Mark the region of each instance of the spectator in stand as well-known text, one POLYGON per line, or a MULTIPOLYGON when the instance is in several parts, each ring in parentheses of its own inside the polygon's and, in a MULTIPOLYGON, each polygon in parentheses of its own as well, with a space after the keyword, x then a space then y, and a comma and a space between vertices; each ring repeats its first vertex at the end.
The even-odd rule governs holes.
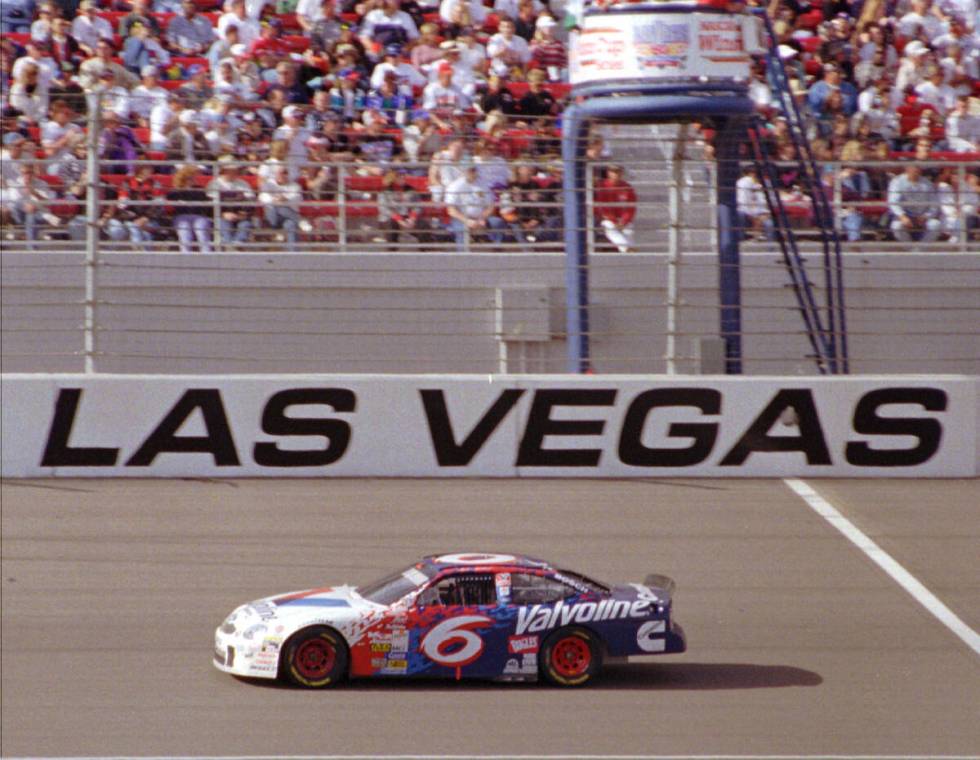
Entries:
POLYGON ((216 155, 237 154, 237 131, 233 126, 230 117, 220 115, 209 122, 209 129, 203 134, 211 152, 216 155))
POLYGON ((485 115, 497 111, 506 115, 515 114, 517 105, 513 95, 502 77, 496 74, 491 74, 487 82, 487 86, 480 98, 477 105, 485 115))
POLYGON ((441 0, 439 8, 440 19, 449 29, 451 33, 458 33, 460 28, 468 26, 482 26, 486 20, 487 14, 487 9, 480 0, 441 0))
POLYGON ((262 121, 255 113, 247 112, 242 117, 244 127, 238 133, 238 156, 243 160, 251 162, 259 162, 268 158, 271 142, 271 138, 262 121))
POLYGON ((175 163, 183 163, 187 164, 212 160, 214 156, 211 152, 209 144, 200 130, 197 111, 185 110, 178 114, 178 127, 168 135, 165 147, 168 161, 175 163))
POLYGON ((156 105, 167 102, 169 95, 169 91, 159 85, 158 68, 153 65, 146 65, 141 70, 142 83, 134 88, 130 93, 130 106, 131 112, 140 122, 142 126, 148 126, 151 111, 156 105))
POLYGON ((465 26, 460 29, 455 41, 460 57, 460 66, 469 73, 470 78, 480 82, 485 80, 489 62, 485 46, 480 43, 475 35, 474 26, 465 26))
POLYGON ((960 96, 945 123, 945 136, 949 150, 960 153, 980 151, 980 116, 971 114, 969 108, 969 99, 965 96, 960 96))
POLYGON ((15 181, 20 175, 20 165, 26 161, 31 154, 29 150, 30 145, 26 137, 18 132, 6 132, 3 136, 3 147, 0 151, 0 188, 6 189, 8 182, 15 181))
POLYGON ((429 68, 429 81, 438 80, 440 68, 447 63, 452 67, 452 83, 462 91, 468 98, 472 98, 476 91, 478 83, 482 81, 482 74, 478 75, 474 70, 463 62, 462 55, 462 48, 456 40, 445 40, 440 46, 443 56, 443 60, 429 68))
POLYGON ((555 31, 558 25, 557 21, 550 15, 541 15, 536 22, 536 33, 530 45, 531 59, 531 66, 542 69, 547 73, 549 81, 554 82, 562 81, 566 74, 568 63, 567 53, 563 42, 555 37, 555 31))
POLYGON ((18 110, 25 119, 32 124, 39 125, 48 112, 50 94, 47 86, 40 76, 40 67, 32 61, 21 68, 10 90, 9 97, 9 105, 18 110))
POLYGON ((440 59, 442 55, 437 38, 439 27, 433 23, 425 23, 419 28, 420 37, 416 44, 411 48, 410 61, 411 65, 418 71, 422 71, 440 59))
POLYGON ((99 40, 106 40, 111 43, 113 39, 113 31, 109 22, 97 15, 97 8, 94 0, 82 0, 79 6, 79 12, 72 24, 72 35, 84 53, 90 56, 96 55, 96 50, 99 40))
POLYGON ((517 14, 514 18, 516 35, 529 43, 533 38, 536 31, 536 22, 539 14, 536 8, 534 0, 519 0, 517 14))
POLYGON ((167 67, 172 57, 161 45, 151 27, 135 22, 130 28, 132 33, 126 39, 123 45, 122 57, 123 63, 130 72, 139 73, 147 66, 167 67))
POLYGON ((743 239, 748 238, 750 234, 761 235, 768 239, 772 238, 773 225, 757 171, 754 166, 750 166, 744 170, 742 177, 736 182, 736 202, 739 219, 739 225, 742 232, 743 239))
POLYGON ((193 64, 187 69, 189 79, 179 86, 177 91, 182 101, 186 103, 189 108, 198 109, 202 107, 204 103, 214 97, 214 90, 210 82, 207 69, 199 64, 193 64))
POLYGON ((370 92, 366 99, 366 107, 380 112, 384 117, 388 125, 404 126, 413 107, 413 101, 410 94, 401 94, 396 84, 397 80, 397 73, 389 70, 384 80, 379 88, 370 92))
MULTIPOLYGON (((519 8, 519 4, 518 0, 495 0, 493 4, 494 12, 500 17, 506 16, 512 18, 518 17, 519 8)), ((538 0, 534 0, 531 4, 535 15, 539 15, 546 10, 546 6, 538 0)))
POLYGON ((932 107, 940 116, 944 116, 954 108, 956 101, 956 92, 951 86, 945 83, 945 76, 942 69, 937 65, 927 70, 924 81, 915 86, 915 92, 920 101, 932 107))
POLYGON ((607 239, 622 253, 634 252, 634 232, 632 223, 636 213, 636 194, 631 185, 624 179, 623 167, 616 165, 607 167, 605 178, 598 183, 595 195, 595 212, 607 239))
POLYGON ((477 168, 478 182, 485 188, 493 193, 497 193, 507 188, 509 184, 511 171, 507 160, 496 152, 492 143, 486 140, 478 140, 474 147, 474 162, 477 168))
POLYGON ((428 177, 429 190, 433 200, 437 203, 443 202, 446 191, 449 186, 463 175, 463 169, 465 161, 465 139, 461 136, 454 136, 444 149, 434 154, 429 168, 428 177))
POLYGON ((264 178, 260 186, 259 200, 262 205, 265 221, 270 228, 283 230, 289 247, 295 248, 300 220, 300 206, 302 199, 302 191, 300 185, 292 179, 286 167, 280 166, 271 177, 264 178))
POLYGON ((558 240, 560 220, 551 210, 545 207, 546 196, 535 176, 535 168, 532 164, 522 163, 516 167, 513 181, 508 186, 509 207, 507 212, 501 209, 501 214, 509 224, 517 242, 527 244, 542 242, 553 242, 558 240))
POLYGON ((851 140, 842 149, 840 159, 843 164, 839 175, 841 184, 842 200, 846 204, 841 210, 841 225, 849 241, 861 241, 865 219, 859 206, 867 203, 872 194, 872 185, 868 174, 863 167, 866 161, 866 151, 862 142, 858 140, 851 140))
MULTIPOLYGON (((441 146, 441 136, 435 124, 428 113, 422 109, 412 112, 410 123, 404 127, 402 135, 402 144, 407 160, 414 163, 429 162, 441 146)), ((422 173, 418 170, 413 169, 410 173, 422 173)))
POLYGON ((132 11, 120 20, 117 32, 123 37, 128 37, 132 35, 134 26, 138 24, 149 29, 154 38, 159 38, 161 31, 158 20, 151 14, 152 0, 131 0, 132 11))
POLYGON ((290 47, 282 38, 282 22, 277 18, 263 19, 260 23, 260 35, 247 47, 247 56, 251 59, 255 59, 263 52, 270 51, 274 57, 279 58, 289 57, 290 47))
POLYGON ((192 0, 181 0, 181 13, 170 20, 167 27, 166 36, 170 49, 181 56, 200 56, 206 54, 216 38, 213 26, 207 18, 198 14, 196 1, 192 0))
POLYGON ((225 4, 225 12, 218 18, 217 35, 232 44, 242 44, 248 47, 260 34, 260 26, 258 21, 248 17, 246 11, 245 0, 227 0, 225 4), (234 27, 238 30, 236 43, 231 43, 227 36, 228 27, 234 27))
POLYGON ((51 56, 58 66, 63 75, 70 75, 74 73, 84 58, 84 54, 79 44, 70 33, 71 24, 66 20, 59 18, 54 22, 52 34, 50 38, 51 56))
MULTIPOLYGON (((181 111, 181 97, 179 91, 169 91, 165 100, 156 103, 151 110, 149 117, 150 139, 150 149, 154 151, 165 151, 168 137, 179 125, 178 118, 181 111)), ((166 169, 158 169, 158 173, 163 173, 166 169)))
POLYGON ((807 98, 808 104, 812 112, 819 113, 822 109, 827 98, 831 92, 836 91, 840 93, 843 112, 848 116, 854 115, 857 105, 857 92, 853 85, 844 79, 840 68, 835 64, 825 64, 823 68, 823 78, 812 85, 808 92, 807 98))
POLYGON ((247 243, 251 235, 254 196, 250 185, 241 178, 239 167, 233 163, 232 156, 222 156, 219 160, 219 176, 208 185, 208 195, 219 204, 220 234, 223 247, 233 247, 247 243))
POLYGON ((932 242, 938 238, 942 230, 942 223, 939 217, 937 191, 932 182, 922 176, 922 168, 916 163, 907 163, 904 172, 894 177, 888 185, 888 206, 891 217, 890 228, 896 241, 907 242, 917 239, 923 242, 932 242))
POLYGON ((294 104, 304 104, 310 102, 310 91, 306 84, 299 78, 296 65, 292 61, 285 60, 278 63, 276 67, 276 81, 267 88, 266 93, 273 90, 279 90, 283 92, 286 102, 294 104))
POLYGON ((473 240, 486 234, 492 244, 500 244, 503 240, 503 230, 507 228, 505 222, 493 213, 496 205, 492 193, 479 185, 477 167, 473 164, 468 164, 461 175, 445 189, 445 201, 449 218, 449 229, 458 248, 462 250, 466 248, 468 239, 473 240))
POLYGON ((26 44, 26 54, 16 59, 11 70, 12 78, 15 81, 22 76, 22 71, 29 66, 37 67, 38 82, 47 90, 60 84, 61 72, 57 64, 50 54, 50 44, 46 41, 29 40, 26 44))
POLYGON ((305 117, 303 112, 297 105, 289 105, 282 109, 283 124, 273 132, 273 141, 284 141, 287 146, 287 160, 291 178, 299 177, 300 168, 307 162, 307 149, 306 144, 312 135, 311 131, 305 126, 305 117))
POLYGON ((311 134, 315 134, 320 132, 325 121, 334 116, 334 112, 330 107, 329 91, 322 89, 317 89, 313 94, 311 108, 307 110, 305 118, 305 125, 311 134))
POLYGON ((930 53, 929 49, 920 41, 916 39, 908 43, 903 50, 903 57, 897 71, 893 92, 895 97, 893 104, 897 105, 904 93, 913 88, 922 81, 930 53))
POLYGON ((869 125, 870 131, 891 139, 895 138, 899 133, 899 126, 897 114, 890 105, 890 93, 892 82, 890 75, 884 72, 872 84, 859 95, 858 104, 858 111, 854 119, 860 118, 869 125))
POLYGON ((973 83, 980 78, 980 58, 975 55, 968 58, 964 56, 963 47, 959 42, 952 42, 945 47, 945 56, 940 61, 940 65, 944 73, 945 81, 955 92, 959 96, 967 96, 972 93, 973 83))
MULTIPOLYGON (((119 195, 114 223, 122 226, 125 236, 141 250, 146 250, 145 243, 152 242, 159 227, 159 222, 162 217, 162 210, 159 203, 159 186, 153 175, 155 170, 153 166, 140 165, 131 179, 124 184, 119 195)), ((115 235, 114 239, 123 236, 115 235)))
POLYGON ((104 70, 100 76, 102 87, 100 91, 100 101, 103 113, 113 112, 121 121, 128 121, 130 117, 130 91, 123 87, 115 84, 116 78, 112 70, 104 70))
POLYGON ((225 28, 223 37, 219 35, 209 48, 206 56, 208 60, 210 71, 213 73, 217 71, 221 60, 233 57, 231 50, 241 44, 239 37, 239 32, 238 27, 234 24, 228 24, 225 28))
POLYGON ((34 0, 5 0, 0 6, 0 33, 29 33, 36 6, 34 0))
POLYGON ((342 22, 337 13, 336 0, 299 0, 296 9, 296 19, 305 34, 319 41, 320 46, 327 49, 340 38, 341 26, 342 22))
POLYGON ((234 58, 224 58, 218 64, 214 73, 214 91, 216 95, 224 95, 235 101, 244 101, 254 99, 254 91, 247 82, 243 82, 236 67, 234 58))
POLYGON ((932 8, 931 0, 912 0, 909 4, 911 10, 899 19, 896 27, 898 34, 907 39, 914 39, 923 36, 928 40, 935 39, 945 32, 944 24, 932 8))
POLYGON ((123 124, 115 111, 110 110, 103 113, 104 126, 99 141, 99 156, 103 162, 102 172, 106 174, 132 174, 135 162, 142 152, 142 146, 131 129, 123 124))
POLYGON ((422 201, 418 194, 411 189, 397 172, 390 170, 384 174, 382 191, 378 194, 378 225, 388 243, 389 250, 397 250, 400 236, 404 233, 420 243, 432 242, 420 223, 422 208, 422 201))
POLYGON ((509 18, 501 18, 498 27, 498 32, 489 39, 487 45, 487 53, 490 59, 490 71, 502 77, 509 77, 515 70, 521 74, 531 59, 530 47, 525 39, 516 35, 516 26, 513 20, 509 18))
POLYGON ((59 99, 52 102, 50 110, 50 120, 43 123, 41 130, 41 143, 46 160, 50 162, 45 166, 44 174, 59 175, 60 164, 67 156, 72 154, 78 144, 85 143, 85 132, 80 126, 72 122, 73 114, 71 108, 67 102, 59 99))
POLYGON ((438 65, 437 74, 437 80, 427 85, 423 92, 423 109, 429 113, 439 128, 448 128, 452 112, 457 109, 464 110, 469 107, 470 101, 463 91, 453 83, 454 68, 448 61, 444 61, 438 65))
POLYGON ((19 165, 19 174, 15 179, 7 183, 0 208, 15 225, 24 227, 25 239, 30 244, 36 241, 39 218, 54 226, 60 225, 60 219, 46 210, 52 194, 46 183, 38 179, 38 173, 33 162, 24 162, 19 165))
POLYGON ((363 18, 360 29, 360 40, 368 54, 374 60, 379 59, 385 46, 393 44, 404 45, 417 39, 420 36, 415 22, 409 14, 399 9, 399 0, 382 0, 381 7, 370 11, 363 18))
POLYGON ((179 167, 173 177, 171 190, 167 195, 167 203, 173 206, 174 224, 181 252, 187 254, 192 252, 195 240, 200 252, 209 254, 212 250, 212 200, 199 184, 200 171, 195 164, 186 164, 179 167))
POLYGON ((974 171, 965 173, 965 181, 960 181, 958 172, 953 175, 953 187, 957 195, 957 217, 948 221, 947 230, 950 234, 949 242, 954 243, 969 240, 972 231, 980 229, 980 176, 974 171))
POLYGON ((30 31, 31 39, 37 41, 45 41, 49 40, 53 31, 54 20, 59 17, 60 13, 56 6, 49 2, 43 2, 38 9, 38 18, 31 26, 30 31))
POLYGON ((364 115, 365 130, 357 135, 356 150, 359 162, 366 164, 362 170, 372 174, 383 175, 394 161, 401 159, 402 149, 395 136, 385 131, 387 121, 382 113, 369 108, 364 115))
POLYGON ((428 79, 411 64, 402 59, 402 47, 396 44, 386 46, 383 60, 375 66, 371 74, 370 87, 376 90, 381 87, 389 73, 394 73, 396 87, 402 94, 410 97, 414 87, 425 87, 428 83, 428 79))
POLYGON ((544 86, 547 75, 540 69, 533 69, 528 74, 528 90, 518 103, 518 111, 522 119, 529 120, 544 117, 556 116, 558 112, 558 105, 553 96, 544 86))

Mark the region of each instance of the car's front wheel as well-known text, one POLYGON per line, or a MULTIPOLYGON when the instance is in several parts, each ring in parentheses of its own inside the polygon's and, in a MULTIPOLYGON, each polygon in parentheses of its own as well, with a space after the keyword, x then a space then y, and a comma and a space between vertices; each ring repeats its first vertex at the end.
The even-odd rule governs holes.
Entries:
POLYGON ((303 630, 291 637, 284 648, 281 672, 291 682, 297 685, 310 688, 322 688, 334 685, 340 681, 347 672, 348 652, 346 644, 338 633, 330 628, 317 627, 303 630))
POLYGON ((558 630, 546 640, 540 654, 539 669, 544 679, 550 683, 561 686, 582 686, 597 676, 601 668, 602 650, 599 642, 593 633, 583 628, 571 627, 558 630))

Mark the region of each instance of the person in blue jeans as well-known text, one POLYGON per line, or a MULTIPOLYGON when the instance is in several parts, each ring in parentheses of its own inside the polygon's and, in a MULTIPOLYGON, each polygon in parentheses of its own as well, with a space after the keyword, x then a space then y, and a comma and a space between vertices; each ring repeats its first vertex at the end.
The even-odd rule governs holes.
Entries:
POLYGON ((453 235, 456 243, 461 249, 466 247, 469 239, 479 235, 486 235, 490 242, 497 244, 503 243, 506 222, 495 214, 496 204, 493 193, 478 183, 478 170, 475 164, 466 165, 465 172, 445 189, 445 200, 449 217, 449 228, 453 235))
POLYGON ((248 242, 251 233, 255 199, 251 186, 240 177, 239 167, 233 163, 230 156, 219 159, 220 167, 219 176, 209 186, 209 195, 220 204, 219 228, 223 246, 237 246, 248 242))

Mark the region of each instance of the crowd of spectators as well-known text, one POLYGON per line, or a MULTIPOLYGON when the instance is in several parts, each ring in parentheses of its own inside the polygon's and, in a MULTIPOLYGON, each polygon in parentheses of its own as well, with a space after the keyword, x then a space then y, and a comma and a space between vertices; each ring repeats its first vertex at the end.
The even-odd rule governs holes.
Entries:
MULTIPOLYGON (((560 116, 567 93, 568 45, 583 9, 579 0, 224 0, 109 0, 4 0, 0 9, 4 220, 19 224, 31 241, 40 227, 62 227, 68 236, 85 236, 86 93, 100 93, 101 235, 140 246, 171 235, 183 251, 244 246, 262 229, 285 241, 336 239, 339 214, 362 219, 377 243, 503 241, 529 247, 561 240, 560 116)), ((768 7, 782 59, 826 183, 844 187, 842 226, 850 240, 877 233, 897 239, 960 239, 976 221, 980 132, 980 41, 976 0, 773 0, 768 7), (905 170, 867 162, 909 157, 973 162, 968 171, 905 170), (851 162, 834 177, 838 161, 851 162)), ((763 136, 771 154, 791 168, 779 172, 780 190, 790 199, 801 190, 787 117, 773 93, 772 74, 760 60, 753 69, 750 93, 766 123, 763 136)), ((632 219, 637 198, 622 167, 611 167, 596 178, 597 227, 616 250, 633 251, 632 219)), ((765 208, 758 208, 758 178, 748 173, 739 184, 739 198, 749 231, 770 235, 765 208)))

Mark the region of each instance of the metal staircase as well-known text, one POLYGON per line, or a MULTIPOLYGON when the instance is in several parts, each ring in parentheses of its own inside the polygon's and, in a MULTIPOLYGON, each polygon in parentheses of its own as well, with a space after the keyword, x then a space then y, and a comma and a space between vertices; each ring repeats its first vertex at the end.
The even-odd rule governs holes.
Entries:
POLYGON ((793 143, 803 192, 810 199, 814 221, 820 236, 825 304, 820 306, 779 192, 775 170, 761 135, 762 121, 758 117, 749 124, 750 147, 774 226, 774 236, 780 247, 820 374, 848 374, 849 366, 841 248, 832 209, 806 134, 805 123, 790 90, 788 76, 777 49, 777 43, 770 19, 763 8, 755 12, 764 22, 768 44, 765 60, 776 103, 786 118, 793 143))

